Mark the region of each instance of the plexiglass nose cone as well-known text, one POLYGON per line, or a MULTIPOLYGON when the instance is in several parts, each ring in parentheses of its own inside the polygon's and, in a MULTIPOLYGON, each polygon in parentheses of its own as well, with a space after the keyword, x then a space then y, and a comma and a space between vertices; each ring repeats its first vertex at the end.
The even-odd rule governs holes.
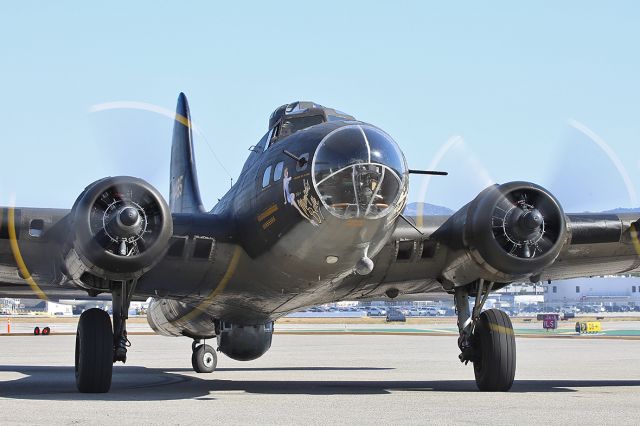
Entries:
POLYGON ((394 140, 384 132, 372 126, 359 124, 341 127, 328 134, 320 143, 314 157, 312 169, 314 185, 326 209, 335 216, 342 218, 360 218, 373 219, 383 217, 394 210, 407 185, 407 168, 405 158, 394 140))

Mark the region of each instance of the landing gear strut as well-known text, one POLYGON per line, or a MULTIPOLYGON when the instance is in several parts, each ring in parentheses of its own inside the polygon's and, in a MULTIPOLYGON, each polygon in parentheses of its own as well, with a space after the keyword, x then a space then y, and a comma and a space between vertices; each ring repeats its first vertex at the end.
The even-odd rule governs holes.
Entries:
POLYGON ((214 371, 217 365, 217 355, 213 347, 204 343, 200 344, 200 341, 194 339, 192 346, 192 351, 193 351, 191 360, 194 371, 198 373, 210 373, 214 371))
POLYGON ((506 391, 510 389, 514 381, 516 360, 515 339, 511 322, 508 316, 500 310, 492 309, 482 312, 482 308, 493 286, 493 282, 486 285, 484 280, 480 279, 476 282, 475 291, 476 295, 473 309, 470 313, 468 298, 472 285, 455 288, 455 302, 458 319, 459 336, 458 345, 461 351, 459 359, 466 364, 470 361, 473 363, 476 383, 480 391, 506 391))
POLYGON ((113 301, 113 329, 110 317, 105 311, 95 308, 85 311, 80 317, 76 336, 75 365, 76 384, 79 391, 87 393, 101 393, 108 392, 111 384, 113 364, 117 361, 126 362, 126 353, 130 343, 127 338, 126 323, 130 303, 137 281, 133 280, 117 283, 112 293, 113 301))
POLYGON ((126 322, 131 300, 138 280, 132 280, 130 281, 123 281, 121 286, 114 288, 112 295, 113 303, 112 302, 113 312, 113 332, 114 355, 113 362, 119 361, 126 363, 127 348, 131 346, 127 337, 126 322))

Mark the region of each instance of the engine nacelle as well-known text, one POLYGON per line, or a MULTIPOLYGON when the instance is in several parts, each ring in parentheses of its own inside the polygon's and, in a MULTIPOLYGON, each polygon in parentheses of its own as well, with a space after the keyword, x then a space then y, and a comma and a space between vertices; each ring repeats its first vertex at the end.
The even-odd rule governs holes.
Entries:
POLYGON ((566 232, 565 215, 558 201, 550 192, 538 185, 526 182, 512 182, 493 186, 483 191, 470 205, 465 237, 474 255, 478 256, 497 271, 517 275, 537 272, 552 264, 561 250, 566 232))
POLYGON ((529 277, 538 273, 553 263, 559 254, 566 237, 566 222, 563 210, 556 198, 541 186, 526 182, 512 182, 500 185, 494 185, 484 190, 472 201, 451 217, 447 223, 434 235, 448 246, 453 254, 449 261, 450 266, 445 270, 445 279, 458 285, 467 283, 476 278, 481 277, 498 282, 510 282, 517 278, 529 277))
POLYGON ((158 263, 165 251, 173 231, 172 217, 167 204, 160 193, 152 185, 141 179, 123 176, 101 179, 88 186, 76 200, 70 216, 70 233, 64 259, 67 275, 84 287, 91 288, 100 287, 101 280, 128 280, 138 278, 158 263))
POLYGON ((170 299, 153 299, 150 304, 147 313, 147 320, 152 329, 158 334, 166 336, 185 336, 198 339, 208 338, 209 339, 216 336, 216 322, 215 318, 208 314, 179 301, 170 299))

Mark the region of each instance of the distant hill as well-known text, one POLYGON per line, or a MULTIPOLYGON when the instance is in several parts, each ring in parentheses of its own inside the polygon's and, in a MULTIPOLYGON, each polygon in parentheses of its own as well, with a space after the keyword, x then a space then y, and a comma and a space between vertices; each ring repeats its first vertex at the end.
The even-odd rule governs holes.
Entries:
POLYGON ((640 212, 640 207, 636 208, 618 208, 610 210, 605 211, 604 213, 633 213, 640 212))
MULTIPOLYGON (((404 214, 408 216, 416 216, 418 209, 419 205, 423 204, 423 215, 452 215, 455 211, 446 207, 427 203, 412 202, 414 203, 410 203, 405 207, 404 214)), ((619 207, 614 209, 604 211, 599 213, 610 213, 614 214, 619 213, 640 213, 640 207, 634 208, 623 208, 619 207)), ((584 212, 587 213, 592 213, 590 212, 584 212)))
POLYGON ((454 211, 446 207, 431 204, 427 203, 423 203, 413 202, 415 203, 410 203, 405 207, 404 214, 408 216, 416 216, 419 206, 422 204, 423 208, 422 215, 450 215, 454 213, 454 211))

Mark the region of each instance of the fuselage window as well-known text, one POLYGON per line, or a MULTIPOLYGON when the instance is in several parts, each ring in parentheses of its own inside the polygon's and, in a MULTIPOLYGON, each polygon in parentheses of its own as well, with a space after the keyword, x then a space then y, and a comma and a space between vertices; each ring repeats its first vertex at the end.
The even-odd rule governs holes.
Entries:
POLYGON ((274 174, 273 178, 274 182, 275 182, 281 179, 284 165, 284 162, 280 161, 282 162, 277 163, 274 170, 274 174))
POLYGON ((264 173, 262 183, 263 188, 268 186, 270 182, 270 181, 272 166, 268 166, 265 170, 264 173))

